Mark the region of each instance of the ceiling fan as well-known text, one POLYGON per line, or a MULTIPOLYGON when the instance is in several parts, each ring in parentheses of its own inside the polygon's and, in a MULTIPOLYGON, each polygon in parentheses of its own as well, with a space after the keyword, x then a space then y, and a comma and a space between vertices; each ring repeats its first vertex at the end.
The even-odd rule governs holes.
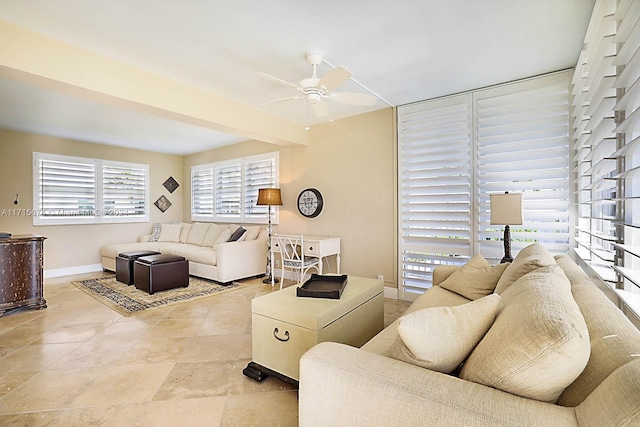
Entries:
POLYGON ((320 78, 317 75, 317 66, 323 62, 323 58, 321 53, 313 52, 306 53, 306 60, 312 67, 312 76, 301 80, 296 84, 284 80, 265 73, 260 73, 261 75, 274 81, 298 90, 301 94, 284 98, 274 100, 261 104, 262 106, 285 101, 301 99, 306 99, 311 106, 314 113, 317 117, 326 117, 328 114, 328 107, 324 100, 329 99, 348 104, 368 106, 372 106, 376 104, 377 100, 375 96, 357 93, 343 92, 332 92, 331 90, 341 85, 350 79, 352 73, 348 70, 342 67, 335 67, 320 78))

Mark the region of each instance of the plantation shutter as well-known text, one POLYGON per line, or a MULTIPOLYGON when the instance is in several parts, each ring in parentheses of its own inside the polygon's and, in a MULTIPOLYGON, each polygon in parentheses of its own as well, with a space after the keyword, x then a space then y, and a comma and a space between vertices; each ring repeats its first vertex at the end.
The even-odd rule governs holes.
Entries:
POLYGON ((574 166, 573 190, 577 204, 577 220, 574 235, 576 253, 603 281, 616 282, 615 274, 611 268, 615 261, 615 254, 617 206, 617 166, 616 155, 617 145, 613 107, 616 102, 616 89, 614 85, 616 77, 616 48, 614 40, 616 27, 613 17, 616 0, 605 0, 596 4, 585 38, 585 47, 581 53, 572 81, 571 96, 572 133, 571 138, 571 159, 574 166))
POLYGON ((214 169, 210 166, 204 166, 206 167, 194 168, 192 170, 191 183, 192 187, 191 192, 191 202, 192 220, 196 221, 201 220, 212 220, 214 212, 214 169))
POLYGON ((562 253, 568 251, 569 245, 569 116, 568 112, 570 73, 565 72, 474 92, 476 138, 477 142, 479 219, 478 240, 478 251, 486 258, 499 260, 504 256, 503 237, 504 226, 490 225, 490 194, 513 193, 523 193, 523 225, 511 225, 512 252, 514 256, 524 247, 534 242, 542 243, 552 252, 562 253))
POLYGON ((620 71, 613 86, 618 90, 619 95, 614 109, 619 120, 615 129, 620 148, 615 154, 620 170, 616 178, 619 185, 618 201, 619 207, 617 224, 618 240, 614 245, 617 249, 617 261, 614 268, 619 273, 616 292, 630 307, 640 317, 640 243, 640 206, 640 2, 625 0, 619 2, 613 19, 617 24, 617 31, 613 40, 619 47, 613 63, 620 71))
POLYGON ((34 224, 39 225, 39 218, 60 218, 91 219, 95 218, 96 202, 96 162, 69 158, 59 160, 51 156, 45 157, 36 152, 36 161, 38 173, 38 204, 34 207, 39 213, 34 219, 34 224))
POLYGON ((252 161, 249 160, 244 163, 244 180, 245 184, 244 199, 244 221, 254 222, 258 219, 263 218, 268 214, 268 206, 257 206, 258 194, 260 188, 272 188, 276 187, 276 179, 274 171, 276 170, 275 157, 270 156, 268 157, 252 161))
POLYGON ((404 299, 411 299, 431 286, 432 271, 438 264, 461 265, 469 259, 471 252, 471 190, 470 122, 471 114, 469 94, 399 107, 398 116, 400 179, 400 229, 401 285, 404 299))
POLYGON ((222 219, 242 221, 242 171, 241 162, 229 163, 215 167, 215 216, 222 219))
POLYGON ((145 166, 135 167, 130 165, 114 164, 104 162, 102 169, 103 216, 116 218, 121 217, 144 217, 148 209, 146 205, 147 197, 147 190, 146 186, 148 170, 145 166))

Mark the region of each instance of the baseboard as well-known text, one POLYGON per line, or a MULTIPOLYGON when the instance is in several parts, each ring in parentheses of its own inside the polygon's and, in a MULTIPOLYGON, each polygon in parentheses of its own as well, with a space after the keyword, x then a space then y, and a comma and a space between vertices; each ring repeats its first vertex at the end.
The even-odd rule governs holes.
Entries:
POLYGON ((55 269, 44 270, 44 278, 52 278, 70 275, 82 274, 87 273, 103 271, 102 264, 92 264, 90 265, 86 265, 55 269))
POLYGON ((398 288, 384 286, 384 298, 388 298, 397 300, 399 297, 398 288))

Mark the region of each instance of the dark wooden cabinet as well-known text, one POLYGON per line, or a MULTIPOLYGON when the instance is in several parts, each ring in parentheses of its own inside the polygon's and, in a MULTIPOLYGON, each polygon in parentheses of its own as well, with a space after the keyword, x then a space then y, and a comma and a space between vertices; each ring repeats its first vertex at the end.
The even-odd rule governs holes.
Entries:
POLYGON ((43 295, 43 269, 44 241, 46 237, 34 235, 17 235, 7 239, 0 239, 0 317, 8 310, 24 307, 35 309, 41 309, 46 308, 46 302, 43 295))

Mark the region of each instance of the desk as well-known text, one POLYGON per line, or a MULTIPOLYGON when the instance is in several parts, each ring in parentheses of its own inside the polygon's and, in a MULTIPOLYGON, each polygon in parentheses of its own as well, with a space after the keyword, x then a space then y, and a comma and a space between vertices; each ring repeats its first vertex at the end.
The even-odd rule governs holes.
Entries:
MULTIPOLYGON (((305 256, 311 256, 320 258, 319 269, 319 274, 323 274, 323 258, 330 256, 336 256, 336 265, 337 269, 336 273, 340 274, 340 238, 336 237, 313 235, 303 235, 304 250, 305 256)), ((279 252, 277 240, 272 236, 271 247, 271 271, 274 272, 273 266, 274 254, 274 249, 278 249, 277 252, 279 252)))

